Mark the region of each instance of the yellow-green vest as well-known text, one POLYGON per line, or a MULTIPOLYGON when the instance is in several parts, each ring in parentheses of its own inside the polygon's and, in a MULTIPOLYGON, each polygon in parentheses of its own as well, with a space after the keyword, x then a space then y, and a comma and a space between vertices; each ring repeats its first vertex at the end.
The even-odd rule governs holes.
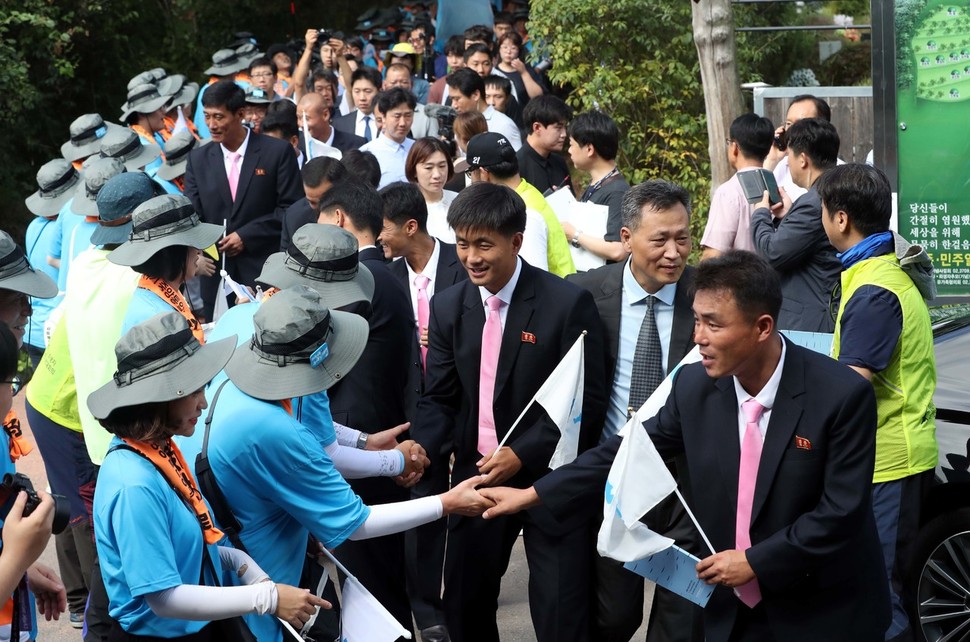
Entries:
POLYGON ((893 253, 859 261, 841 274, 842 297, 836 324, 833 346, 833 357, 838 359, 840 346, 840 322, 847 303, 859 288, 866 285, 874 285, 892 292, 898 299, 903 315, 902 331, 889 364, 883 371, 873 373, 872 382, 877 402, 877 426, 874 483, 893 481, 931 469, 937 465, 938 447, 935 432, 935 409, 933 398, 936 386, 936 372, 931 323, 926 305, 915 284, 901 268, 893 253))

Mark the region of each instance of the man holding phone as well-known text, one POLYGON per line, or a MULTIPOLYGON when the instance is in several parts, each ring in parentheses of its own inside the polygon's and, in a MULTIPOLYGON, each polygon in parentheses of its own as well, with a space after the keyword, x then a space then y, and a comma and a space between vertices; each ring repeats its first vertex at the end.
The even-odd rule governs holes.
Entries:
POLYGON ((775 130, 774 142, 764 162, 765 169, 773 172, 778 185, 785 190, 793 201, 805 194, 807 190, 799 186, 794 180, 790 170, 786 153, 787 143, 787 130, 795 123, 802 119, 809 118, 831 122, 831 109, 827 102, 821 98, 808 94, 802 94, 794 97, 786 113, 785 123, 775 130))
POLYGON ((809 118, 800 120, 787 129, 787 160, 794 183, 808 192, 792 203, 783 188, 779 188, 782 203, 771 203, 767 188, 751 217, 752 239, 757 251, 780 273, 783 299, 778 321, 778 329, 820 332, 833 332, 838 302, 835 290, 840 278, 841 266, 823 228, 821 202, 813 186, 823 173, 836 166, 840 141, 835 128, 827 121, 809 118))
POLYGON ((770 178, 770 173, 763 169, 763 163, 772 146, 774 134, 774 127, 770 120, 753 113, 740 115, 733 121, 729 130, 730 136, 727 141, 727 153, 729 162, 736 171, 735 175, 717 188, 713 196, 706 227, 701 241, 703 261, 733 249, 755 252, 750 229, 752 203, 759 201, 763 190, 758 190, 756 199, 752 202, 741 181, 755 172, 765 172, 770 178))

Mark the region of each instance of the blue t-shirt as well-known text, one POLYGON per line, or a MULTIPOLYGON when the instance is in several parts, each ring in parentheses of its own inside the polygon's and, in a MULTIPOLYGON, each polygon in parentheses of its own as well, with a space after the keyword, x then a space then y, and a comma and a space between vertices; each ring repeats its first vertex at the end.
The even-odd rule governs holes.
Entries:
POLYGON ((121 332, 122 336, 134 326, 145 321, 162 312, 170 312, 174 310, 171 304, 153 292, 137 286, 134 292, 122 325, 121 332))
MULTIPOLYGON (((346 540, 368 517, 370 510, 351 489, 320 446, 318 436, 293 418, 280 405, 249 397, 230 381, 223 387, 214 412, 209 439, 209 462, 230 507, 242 526, 241 538, 250 555, 274 581, 295 586, 300 579, 309 531, 327 548, 334 548, 346 540)), ((275 617, 250 615, 247 619, 254 633, 260 641, 282 639, 281 629, 275 617)), ((187 461, 194 467, 196 457, 201 448, 203 430, 201 426, 192 438, 179 440, 187 461)), ((210 404, 218 387, 210 386, 207 395, 210 404)))
POLYGON ((57 283, 60 292, 65 292, 71 260, 90 247, 90 238, 98 224, 86 222, 84 217, 73 212, 72 208, 73 202, 72 197, 61 209, 55 222, 57 229, 56 237, 52 240, 50 248, 50 256, 60 260, 60 268, 58 272, 57 283), (76 228, 81 228, 76 235, 74 233, 76 228))
MULTIPOLYGON (((59 233, 56 219, 52 220, 37 216, 27 227, 25 239, 25 243, 29 264, 37 271, 46 274, 56 283, 58 279, 58 268, 50 265, 47 260, 51 253, 55 238, 59 233)), ((44 333, 44 325, 53 309, 60 303, 63 297, 59 295, 51 299, 31 298, 33 313, 30 318, 24 342, 41 349, 45 348, 44 333)))
MULTIPOLYGON (((336 441, 336 437, 327 392, 323 391, 301 398, 293 398, 292 403, 295 418, 316 435, 323 449, 336 441)), ((249 343, 254 332, 253 318, 259 307, 259 303, 248 303, 235 306, 224 313, 208 336, 207 341, 214 342, 232 336, 237 336, 236 346, 241 347, 249 343)), ((223 370, 213 380, 209 388, 215 389, 227 377, 223 370)))
MULTIPOLYGON (((101 568, 109 601, 109 613, 129 634, 170 638, 194 634, 209 622, 161 618, 153 613, 143 596, 181 585, 199 585, 204 541, 198 519, 150 461, 135 452, 119 449, 108 453, 100 469, 94 501, 94 527, 101 568)), ((222 574, 219 556, 214 546, 208 546, 209 553, 217 573, 222 574)), ((112 447, 123 443, 115 437, 112 447)))

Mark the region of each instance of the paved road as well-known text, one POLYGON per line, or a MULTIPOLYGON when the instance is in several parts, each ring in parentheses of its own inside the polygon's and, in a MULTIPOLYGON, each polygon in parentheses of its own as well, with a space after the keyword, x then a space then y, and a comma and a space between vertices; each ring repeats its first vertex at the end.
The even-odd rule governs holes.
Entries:
MULTIPOLYGON (((529 615, 527 591, 528 571, 521 541, 515 547, 509 568, 503 580, 503 587, 499 602, 499 624, 502 642, 537 642, 529 615)), ((38 640, 42 642, 78 642, 80 636, 79 631, 70 627, 66 613, 60 621, 40 622, 38 640)), ((18 463, 18 470, 30 477, 36 488, 47 488, 46 473, 37 449, 18 463)), ((33 439, 27 424, 23 406, 24 398, 22 394, 14 398, 14 408, 22 419, 25 433, 33 443, 33 439)), ((57 570, 57 564, 52 538, 40 561, 57 570)), ((633 640, 644 640, 646 627, 645 623, 633 640)), ((649 606, 650 596, 649 588, 645 605, 649 606)), ((648 608, 644 609, 644 623, 647 618, 648 608)))

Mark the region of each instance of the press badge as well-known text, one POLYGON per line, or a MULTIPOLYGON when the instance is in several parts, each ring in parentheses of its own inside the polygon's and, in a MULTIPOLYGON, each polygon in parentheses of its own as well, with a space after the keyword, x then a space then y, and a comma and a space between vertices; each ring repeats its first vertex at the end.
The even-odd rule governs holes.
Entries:
POLYGON ((328 345, 325 341, 321 346, 314 351, 310 356, 310 366, 317 369, 329 356, 329 349, 328 345))

